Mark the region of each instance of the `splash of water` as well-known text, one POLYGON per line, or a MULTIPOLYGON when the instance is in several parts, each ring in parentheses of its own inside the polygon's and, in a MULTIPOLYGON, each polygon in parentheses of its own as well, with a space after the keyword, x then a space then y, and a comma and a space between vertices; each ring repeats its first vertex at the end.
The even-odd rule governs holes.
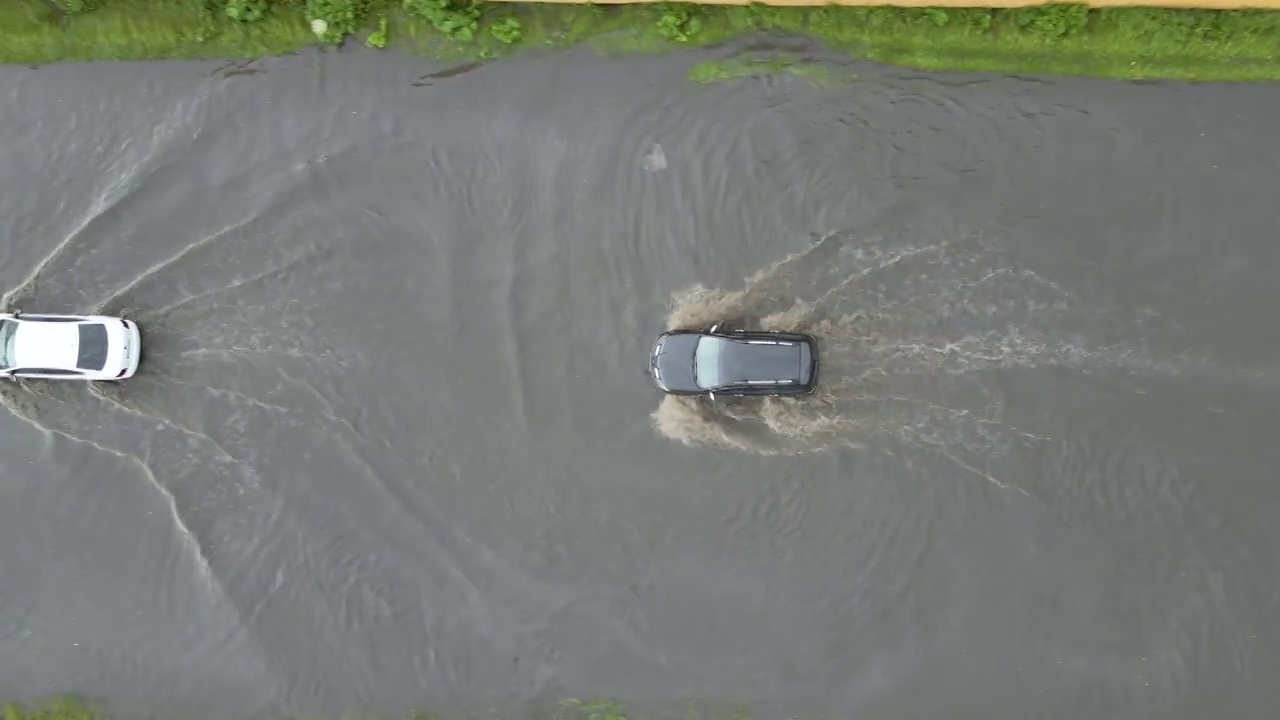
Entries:
POLYGON ((890 440, 939 453, 995 483, 1004 485, 971 459, 1006 454, 1018 446, 1049 442, 1049 438, 1007 423, 998 396, 981 380, 995 370, 1061 367, 1089 371, 1108 367, 1133 372, 1178 371, 1144 356, 1138 344, 1091 344, 1085 329, 1099 327, 1109 316, 1016 262, 992 240, 977 233, 930 240, 871 238, 834 232, 748 278, 741 289, 690 288, 674 296, 667 327, 696 328, 718 323, 737 323, 772 330, 810 333, 819 339, 820 352, 819 390, 811 397, 710 402, 666 397, 652 417, 658 433, 680 443, 768 454, 806 452, 838 446, 863 446, 890 440))

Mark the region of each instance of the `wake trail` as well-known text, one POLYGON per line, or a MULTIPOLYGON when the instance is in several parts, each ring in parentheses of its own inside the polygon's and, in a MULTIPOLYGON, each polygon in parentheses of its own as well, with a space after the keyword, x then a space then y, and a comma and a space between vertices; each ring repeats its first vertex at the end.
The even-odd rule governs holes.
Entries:
POLYGON ((674 295, 667 324, 671 328, 705 328, 715 323, 812 334, 819 343, 819 388, 811 398, 707 399, 666 396, 651 417, 657 433, 679 443, 760 454, 813 452, 829 448, 897 445, 942 457, 971 474, 1004 489, 1029 494, 984 467, 1020 447, 1054 444, 1052 437, 1005 420, 1005 408, 991 401, 996 372, 1061 367, 1087 374, 1105 370, 1191 372, 1192 364, 1145 356, 1139 342, 1149 323, 1089 303, 1021 264, 990 237, 969 232, 923 240, 906 237, 861 238, 848 233, 826 233, 811 246, 749 276, 740 289, 728 290, 698 286, 674 295), (1111 334, 1119 326, 1137 337, 1099 342, 1094 339, 1102 328, 1111 334))
POLYGON ((202 584, 232 607, 226 589, 216 575, 197 537, 180 512, 176 497, 160 480, 147 459, 106 445, 89 438, 77 436, 67 431, 46 426, 34 417, 22 411, 7 394, 0 394, 0 402, 10 414, 48 437, 60 437, 77 444, 83 444, 95 450, 120 459, 138 468, 139 474, 149 487, 161 495, 184 547, 195 561, 202 584))
POLYGON ((218 232, 200 239, 184 248, 174 255, 150 266, 128 283, 94 304, 94 313, 100 312, 107 304, 122 297, 159 273, 193 253, 227 236, 236 230, 246 227, 252 222, 252 218, 224 228, 218 232))
MULTIPOLYGON (((212 299, 226 293, 239 291, 252 286, 260 282, 274 278, 297 267, 306 261, 311 260, 321 254, 309 248, 303 252, 295 253, 286 258, 284 262, 233 283, 190 295, 162 307, 150 309, 138 315, 140 319, 167 315, 184 308, 197 301, 212 299)), ((100 304, 100 308, 121 297, 133 287, 116 292, 100 304)))
POLYGON ((95 385, 90 385, 90 394, 118 409, 122 412, 140 419, 159 423, 185 436, 211 447, 219 458, 233 467, 256 487, 259 481, 256 472, 252 471, 246 464, 226 450, 220 443, 206 433, 187 427, 157 413, 149 412, 129 406, 119 399, 111 396, 95 385))
MULTIPOLYGON (((127 283, 103 297, 94 304, 95 313, 141 289, 150 281, 164 277, 164 271, 201 252, 224 242, 239 243, 246 249, 270 248, 275 244, 274 239, 251 235, 248 230, 260 224, 279 221, 286 209, 306 200, 308 187, 305 183, 295 182, 289 187, 273 195, 251 214, 189 244, 172 255, 149 266, 127 283)), ((238 281, 230 287, 213 288, 196 296, 216 294, 269 276, 274 272, 288 268, 314 254, 315 246, 307 242, 300 252, 291 252, 283 262, 263 272, 254 272, 248 280, 238 281)), ((171 303, 172 307, 180 306, 192 298, 171 303)), ((236 253, 224 253, 225 257, 236 258, 236 253)), ((219 265, 229 264, 221 261, 219 265)))
POLYGON ((133 172, 112 182, 93 203, 77 224, 51 251, 38 262, 27 276, 15 286, 4 293, 0 300, 4 309, 13 310, 36 285, 47 269, 61 258, 69 247, 75 246, 93 222, 114 207, 138 187, 141 176, 145 174, 141 168, 136 168, 133 172))
POLYGON ((105 175, 110 178, 74 227, 37 263, 23 280, 0 296, 0 308, 11 309, 32 298, 33 292, 49 269, 71 251, 85 244, 87 234, 94 224, 106 217, 108 213, 136 195, 143 182, 156 174, 162 164, 158 162, 168 147, 171 140, 187 125, 188 117, 196 107, 179 104, 150 126, 148 149, 134 153, 134 139, 128 139, 119 146, 114 157, 103 170, 105 175))

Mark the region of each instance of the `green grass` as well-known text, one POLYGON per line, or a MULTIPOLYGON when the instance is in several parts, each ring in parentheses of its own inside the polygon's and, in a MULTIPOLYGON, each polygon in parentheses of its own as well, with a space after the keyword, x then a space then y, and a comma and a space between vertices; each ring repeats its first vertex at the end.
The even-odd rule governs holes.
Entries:
POLYGON ((805 78, 815 85, 820 86, 842 81, 856 80, 856 75, 847 74, 842 76, 834 72, 829 66, 803 60, 786 55, 779 55, 770 57, 736 58, 698 63, 689 73, 690 80, 702 84, 709 84, 742 78, 784 74, 805 78))
MULTIPOLYGON (((660 710, 632 708, 616 701, 564 699, 548 707, 532 710, 502 710, 492 707, 441 713, 426 710, 347 712, 341 716, 342 720, 671 720, 751 720, 750 714, 740 708, 718 704, 683 703, 660 710)), ((151 720, 187 720, 180 711, 137 710, 113 712, 74 698, 57 698, 30 705, 0 704, 0 720, 131 720, 136 717, 151 720)), ((199 718, 211 717, 210 711, 199 711, 199 718)), ((274 720, 286 720, 288 716, 272 714, 274 720)), ((308 715, 307 720, 319 720, 308 715)), ((797 720, 809 716, 796 716, 797 720)))
POLYGON ((30 705, 0 704, 0 720, 97 720, 101 717, 100 712, 96 707, 73 698, 57 698, 30 705))
POLYGON ((298 9, 271 6, 263 19, 253 22, 238 22, 199 0, 99 0, 98 7, 81 13, 62 13, 50 0, 0 0, 0 62, 35 64, 62 61, 213 57, 245 58, 284 54, 316 41, 298 9))
POLYGON ((753 32, 780 31, 810 36, 858 57, 912 68, 1211 81, 1272 81, 1280 79, 1280 11, 1217 11, 1129 8, 1090 9, 1080 4, 996 10, 874 7, 836 7, 706 6, 664 3, 620 6, 472 3, 465 0, 41 0, 0 0, 0 62, 34 64, 65 60, 107 60, 212 57, 242 59, 282 54, 322 42, 336 43, 351 29, 357 41, 451 59, 498 57, 525 50, 588 43, 601 52, 653 52, 718 43, 753 32), (311 30, 316 19, 327 20, 323 38, 311 30), (230 1, 235 7, 239 21, 226 13, 230 1))

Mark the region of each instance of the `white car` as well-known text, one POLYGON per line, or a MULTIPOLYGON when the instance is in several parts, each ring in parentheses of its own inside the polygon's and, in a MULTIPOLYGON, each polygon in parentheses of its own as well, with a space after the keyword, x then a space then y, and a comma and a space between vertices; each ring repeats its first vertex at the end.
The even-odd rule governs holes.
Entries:
POLYGON ((135 375, 141 356, 141 334, 135 322, 116 317, 26 314, 19 310, 12 313, 0 313, 0 375, 17 378, 107 381, 123 380, 135 375))

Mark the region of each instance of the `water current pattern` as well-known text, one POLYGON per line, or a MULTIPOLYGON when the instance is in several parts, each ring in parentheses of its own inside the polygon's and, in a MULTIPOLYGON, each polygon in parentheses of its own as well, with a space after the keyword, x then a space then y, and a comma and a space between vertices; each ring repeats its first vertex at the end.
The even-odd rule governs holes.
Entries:
POLYGON ((120 385, 6 381, 0 394, 0 696, 26 697, 71 690, 103 700, 234 711, 265 707, 335 716, 354 707, 539 707, 562 697, 608 697, 661 705, 692 697, 750 707, 757 717, 1269 718, 1280 704, 1277 443, 1280 203, 1275 202, 1277 87, 1215 86, 925 74, 860 64, 796 45, 852 81, 819 85, 785 75, 698 86, 688 70, 736 46, 660 57, 599 57, 583 50, 450 68, 407 56, 352 48, 228 66, 215 62, 86 65, 0 69, 0 288, 10 310, 122 314, 141 324, 145 353, 138 376, 120 385), (647 353, 662 330, 717 322, 812 333, 820 340, 820 388, 811 399, 707 402, 663 398, 646 376, 647 353))

